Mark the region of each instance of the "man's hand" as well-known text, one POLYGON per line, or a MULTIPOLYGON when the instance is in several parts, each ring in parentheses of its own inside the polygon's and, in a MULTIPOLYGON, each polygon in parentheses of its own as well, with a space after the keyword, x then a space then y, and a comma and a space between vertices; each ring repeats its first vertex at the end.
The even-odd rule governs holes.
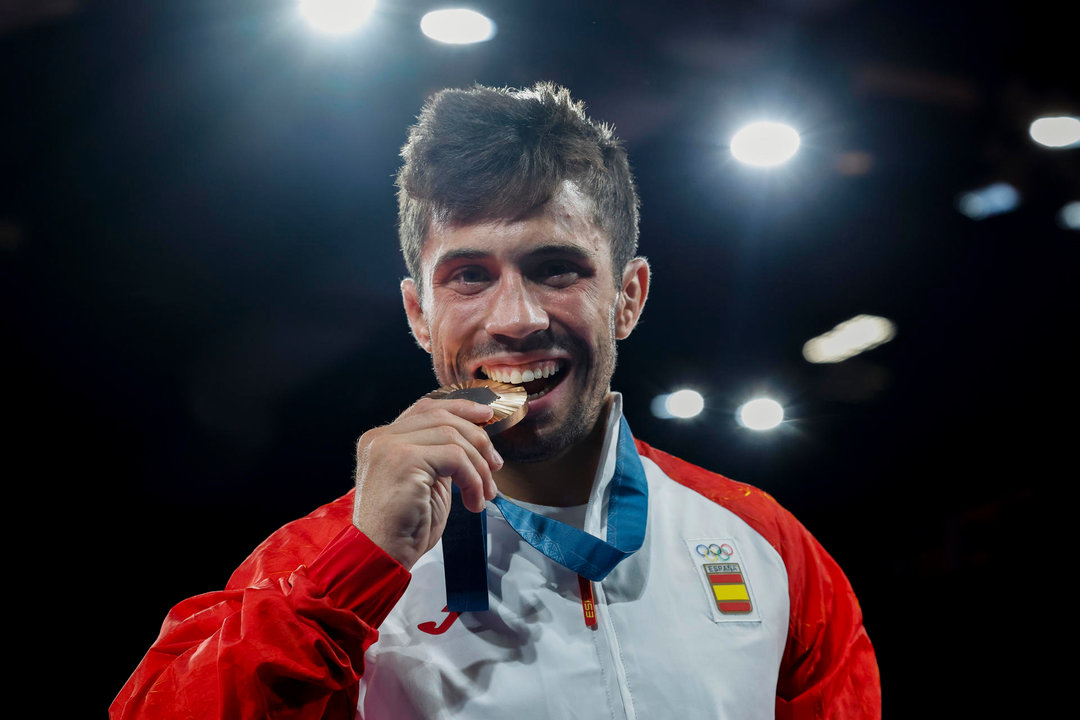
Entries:
POLYGON ((366 432, 358 441, 354 525, 407 569, 436 544, 444 530, 451 499, 451 482, 459 486, 465 507, 474 512, 482 511, 486 501, 495 498, 496 490, 493 473, 504 464, 481 425, 493 418, 493 410, 488 406, 463 399, 435 400, 423 398, 409 408, 392 423, 366 432))

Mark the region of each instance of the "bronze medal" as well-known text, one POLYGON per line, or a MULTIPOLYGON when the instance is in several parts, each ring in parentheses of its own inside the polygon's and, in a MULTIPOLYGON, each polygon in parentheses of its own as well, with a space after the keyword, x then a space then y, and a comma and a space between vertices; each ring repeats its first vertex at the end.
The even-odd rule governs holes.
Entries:
POLYGON ((527 392, 523 386, 482 379, 477 379, 441 387, 424 396, 433 399, 465 399, 491 406, 494 411, 494 417, 484 427, 490 435, 495 435, 513 426, 526 416, 527 408, 527 392))

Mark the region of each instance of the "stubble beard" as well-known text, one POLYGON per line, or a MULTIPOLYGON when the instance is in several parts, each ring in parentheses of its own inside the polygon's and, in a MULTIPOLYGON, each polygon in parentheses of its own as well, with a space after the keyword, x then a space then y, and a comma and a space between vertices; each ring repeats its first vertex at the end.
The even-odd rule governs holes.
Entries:
MULTIPOLYGON (((526 416, 520 423, 492 438, 493 443, 504 460, 513 463, 538 463, 556 458, 586 438, 594 428, 603 412, 615 368, 617 351, 614 330, 614 317, 612 313, 608 336, 604 345, 594 355, 586 342, 574 337, 561 338, 558 343, 551 342, 550 347, 566 347, 571 354, 573 378, 565 380, 563 384, 573 381, 578 387, 559 387, 562 392, 577 393, 572 402, 554 410, 562 413, 564 417, 546 419, 543 428, 536 426, 540 418, 526 416)), ((437 367, 433 367, 440 382, 446 384, 472 379, 463 375, 460 369, 469 365, 460 357, 442 378, 437 367)), ((432 352, 432 359, 440 355, 432 352)))
POLYGON ((527 415, 520 423, 492 439, 495 447, 506 461, 516 463, 539 463, 558 457, 585 439, 592 431, 603 413, 616 363, 616 348, 613 332, 605 345, 596 355, 592 355, 584 343, 570 343, 573 347, 573 378, 563 382, 574 382, 578 387, 559 387, 560 392, 575 394, 570 403, 553 409, 563 415, 558 418, 531 418, 527 415), (543 422, 547 427, 538 427, 536 422, 543 422))

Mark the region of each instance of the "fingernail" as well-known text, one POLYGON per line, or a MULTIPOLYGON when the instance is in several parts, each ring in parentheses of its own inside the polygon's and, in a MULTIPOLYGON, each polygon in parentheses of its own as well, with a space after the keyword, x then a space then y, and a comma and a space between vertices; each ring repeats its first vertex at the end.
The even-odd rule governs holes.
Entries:
POLYGON ((492 450, 495 460, 498 466, 501 467, 504 465, 504 461, 502 457, 493 446, 492 450))

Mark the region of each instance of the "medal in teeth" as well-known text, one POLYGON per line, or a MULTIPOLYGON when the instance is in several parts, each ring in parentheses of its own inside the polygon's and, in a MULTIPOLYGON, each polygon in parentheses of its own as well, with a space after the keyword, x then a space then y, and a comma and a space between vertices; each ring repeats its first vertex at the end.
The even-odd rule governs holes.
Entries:
POLYGON ((480 371, 490 379, 506 383, 517 384, 546 378, 556 375, 561 369, 561 361, 544 361, 524 370, 517 368, 505 369, 482 366, 480 371))
POLYGON ((491 406, 494 412, 493 418, 484 426, 489 434, 495 435, 513 426, 526 416, 527 408, 527 393, 523 386, 489 380, 478 379, 441 387, 424 396, 433 399, 465 399, 491 406))
MULTIPOLYGON (((563 369, 563 360, 544 360, 525 367, 518 366, 512 367, 489 366, 485 365, 480 367, 479 373, 491 380, 514 385, 527 384, 553 378, 563 369)), ((549 383, 545 382, 540 385, 526 388, 529 399, 537 399, 545 395, 559 381, 553 380, 549 383)))

